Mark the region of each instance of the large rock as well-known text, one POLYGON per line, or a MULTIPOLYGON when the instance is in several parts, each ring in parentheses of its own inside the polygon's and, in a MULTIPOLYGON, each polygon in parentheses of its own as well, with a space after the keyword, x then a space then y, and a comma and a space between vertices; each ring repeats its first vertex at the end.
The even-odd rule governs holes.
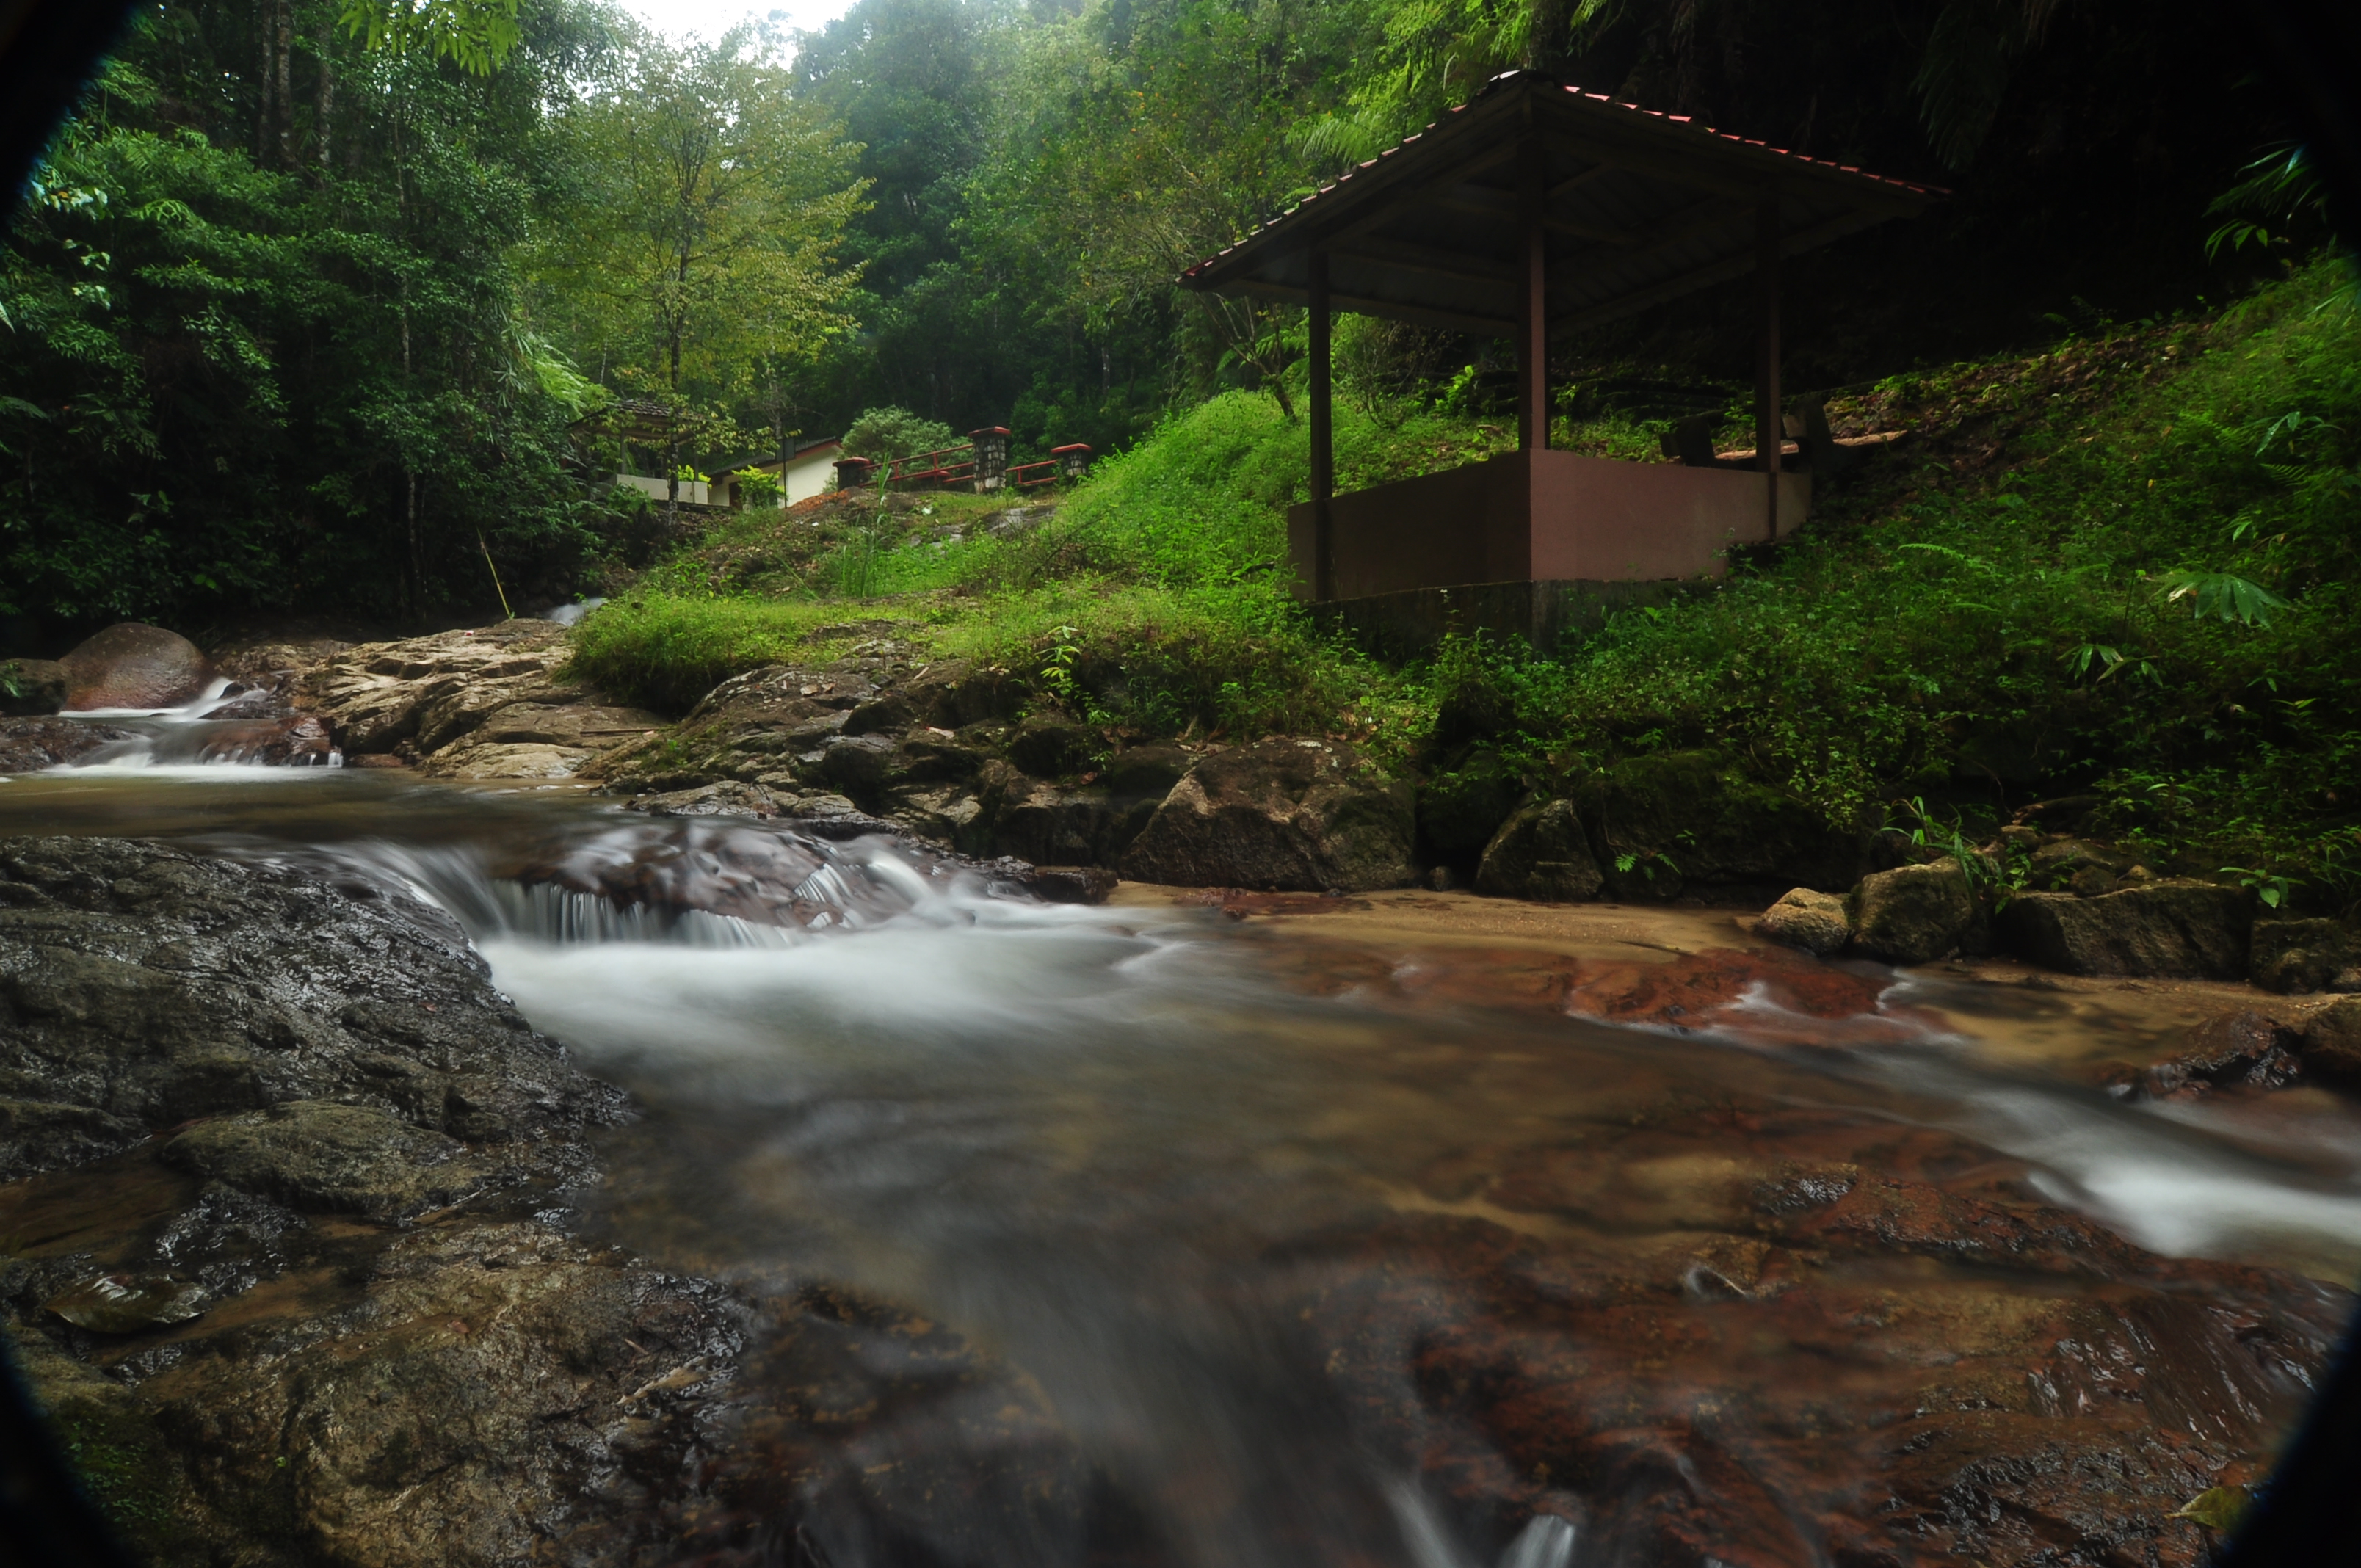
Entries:
POLYGON ((1485 848, 1476 880, 1476 891, 1488 895, 1545 902, 1577 902, 1597 897, 1604 882, 1572 803, 1556 799, 1525 807, 1509 817, 1485 848))
POLYGON ((2285 993, 2361 991, 2361 937, 2342 921, 2318 918, 2257 920, 2253 927, 2249 961, 2251 981, 2262 989, 2285 993))
POLYGON ((1985 912, 1959 861, 1949 858, 1933 863, 1903 867, 1866 876, 1847 903, 1853 946, 1862 952, 1900 964, 1922 964, 1960 951, 1981 951, 1988 945, 1989 928, 1985 912))
POLYGON ((1850 917, 1844 896, 1806 888, 1795 888, 1784 895, 1765 912, 1757 927, 1761 935, 1773 940, 1824 957, 1841 950, 1851 938, 1850 917))
POLYGON ((71 684, 63 664, 51 661, 29 659, 0 660, 0 716, 53 715, 66 705, 71 684))
POLYGON ((421 1128, 473 1142, 511 1139, 609 1116, 616 1097, 575 1070, 556 1046, 534 1033, 494 989, 461 932, 422 906, 392 903, 358 883, 348 895, 290 872, 242 867, 151 844, 104 839, 0 839, 0 1179, 98 1157, 187 1121, 321 1099, 371 1108, 421 1128))
POLYGON ((550 622, 528 620, 420 638, 343 648, 303 678, 304 699, 331 725, 345 751, 357 757, 388 753, 416 762, 422 774, 462 781, 567 779, 607 752, 650 736, 665 723, 657 713, 607 702, 597 691, 562 680, 556 673, 571 652, 567 630, 550 622))
POLYGON ((0 775, 31 773, 74 762, 113 742, 133 739, 131 731, 95 721, 54 718, 34 717, 0 719, 0 775))
POLYGON ((2068 894, 2021 894, 2001 912, 1996 933, 2004 949, 2046 967, 2086 975, 2157 976, 2237 980, 2246 976, 2254 901, 2247 890, 2172 878, 2085 899, 2068 894))
POLYGON ((69 683, 66 710, 124 708, 154 709, 183 706, 202 696, 214 678, 214 668, 203 652, 180 634, 141 623, 130 622, 113 625, 82 642, 60 661, 69 683))
POLYGON ((1609 888, 1620 899, 1669 899, 1692 884, 1799 884, 1828 892, 1848 889, 1869 867, 1870 835, 1830 825, 1816 809, 1757 781, 1734 761, 1718 752, 1696 751, 1626 759, 1598 775, 1585 795, 1585 816, 1592 825, 1609 888))
POLYGON ((1405 885, 1415 877, 1411 863, 1413 822, 1411 791, 1342 744, 1276 739, 1208 756, 1175 786, 1121 860, 1123 874, 1137 880, 1178 884, 1295 891, 1335 888, 1355 891, 1405 885))

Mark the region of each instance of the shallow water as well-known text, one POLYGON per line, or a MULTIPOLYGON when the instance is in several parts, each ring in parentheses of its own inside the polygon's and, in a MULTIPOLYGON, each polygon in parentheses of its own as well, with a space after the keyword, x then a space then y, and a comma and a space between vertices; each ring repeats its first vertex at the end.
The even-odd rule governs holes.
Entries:
MULTIPOLYGON (((651 823, 568 788, 459 789, 354 770, 72 769, 0 783, 0 830, 159 837, 420 896, 458 918, 527 1016, 649 1108, 607 1147, 609 1178, 588 1222, 671 1266, 738 1281, 752 1299, 799 1303, 749 1357, 749 1431, 794 1431, 734 1461, 739 1508, 793 1510, 797 1534, 738 1530, 750 1559, 854 1563, 1561 1564, 1653 1560, 1663 1552, 1665 1486, 1736 1561, 1821 1561, 1876 1503, 1860 1477, 1891 1459, 1894 1423, 1956 1408, 2072 1422, 2075 1344, 2102 1309, 2154 1328, 2189 1301, 2230 1304, 2266 1329, 2177 1328, 2184 1348, 2149 1348, 2140 1417, 2219 1460, 2268 1453, 2335 1325, 2361 1246, 2361 1117, 2323 1097, 2198 1105, 2128 1105, 2040 1065, 2152 1047, 2105 1013, 1952 977, 1806 966, 1860 1003, 1839 1006, 1798 967, 1635 1027, 1582 1016, 1624 970, 1561 964, 1546 920, 1511 943, 1382 900, 1351 918, 1147 903, 1098 910, 1041 905, 882 839, 837 846, 758 825, 651 823), (2155 1260, 2071 1238, 2001 1258, 1895 1220, 1877 1245, 1791 1228, 1823 1192, 1905 1191, 1952 1214, 2047 1201, 2092 1219, 2155 1260), (2268 1279, 2169 1259, 2273 1266, 2268 1279), (2015 1391, 1956 1393, 1981 1376, 2015 1391)), ((1697 952, 1714 922, 1631 915, 1642 940, 1697 952)))

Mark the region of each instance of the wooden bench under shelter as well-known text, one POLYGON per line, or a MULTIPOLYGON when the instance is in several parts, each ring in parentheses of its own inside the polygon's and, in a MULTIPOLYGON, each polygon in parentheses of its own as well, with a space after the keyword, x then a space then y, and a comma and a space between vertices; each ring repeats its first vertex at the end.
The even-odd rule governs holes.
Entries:
POLYGON ((1359 630, 1438 630, 1446 623, 1518 630, 1545 647, 1570 626, 1681 583, 1720 578, 1732 545, 1782 539, 1805 520, 1812 487, 1810 440, 1792 466, 1783 456, 1777 262, 1893 217, 1915 215, 1945 192, 1796 155, 1521 71, 1495 77, 1467 104, 1334 181, 1180 279, 1189 288, 1308 306, 1311 500, 1290 510, 1288 533, 1298 597, 1335 609, 1359 630), (1546 349, 1552 335, 1597 324, 1751 273, 1759 280, 1755 458, 1740 472, 1692 432, 1680 463, 1639 464, 1550 450, 1546 349), (1517 347, 1518 451, 1453 470, 1334 495, 1330 323, 1337 309, 1510 340, 1517 347))

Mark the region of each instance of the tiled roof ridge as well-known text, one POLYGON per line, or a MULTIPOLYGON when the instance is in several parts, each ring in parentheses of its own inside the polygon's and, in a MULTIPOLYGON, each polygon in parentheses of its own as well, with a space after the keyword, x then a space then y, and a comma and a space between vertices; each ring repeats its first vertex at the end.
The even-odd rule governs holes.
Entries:
MULTIPOLYGON (((1808 165, 1830 170, 1924 195, 1941 197, 1951 193, 1947 188, 1881 175, 1854 165, 1844 165, 1769 145, 1760 138, 1748 138, 1697 124, 1693 115, 1675 115, 1582 89, 1577 83, 1557 83, 1542 72, 1511 70, 1490 78, 1471 98, 1444 111, 1444 116, 1463 114, 1481 100, 1487 93, 1506 82, 1530 77, 1550 82, 1564 93, 1693 128, 1708 136, 1767 151, 1808 165)), ((1192 276, 1235 250, 1262 231, 1339 187, 1360 170, 1374 168, 1444 124, 1441 116, 1323 185, 1270 220, 1256 225, 1230 245, 1182 271, 1182 278, 1192 276)))

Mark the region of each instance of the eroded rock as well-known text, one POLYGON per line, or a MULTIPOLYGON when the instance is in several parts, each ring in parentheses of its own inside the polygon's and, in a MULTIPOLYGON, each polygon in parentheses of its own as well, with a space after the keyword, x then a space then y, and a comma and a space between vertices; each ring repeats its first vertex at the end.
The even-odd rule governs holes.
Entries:
POLYGON ((463 781, 569 779, 598 757, 655 732, 665 721, 653 712, 609 703, 595 691, 557 678, 570 650, 567 630, 547 621, 528 620, 390 642, 342 646, 302 678, 302 697, 327 722, 352 762, 390 753, 428 775, 463 781))
POLYGON ((1137 880, 1178 884, 1295 891, 1336 888, 1352 891, 1407 885, 1416 877, 1410 862, 1413 828, 1411 791, 1340 743, 1275 740, 1208 756, 1176 785, 1122 858, 1123 874, 1137 880))

